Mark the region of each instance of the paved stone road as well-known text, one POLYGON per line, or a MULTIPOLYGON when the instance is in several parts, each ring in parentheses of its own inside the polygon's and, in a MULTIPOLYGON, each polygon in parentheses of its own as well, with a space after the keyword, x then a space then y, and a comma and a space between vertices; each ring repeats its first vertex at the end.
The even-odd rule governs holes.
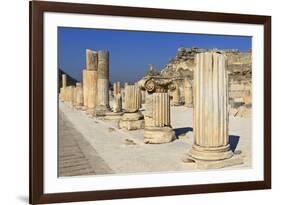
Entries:
POLYGON ((112 173, 112 170, 108 167, 104 161, 97 153, 93 148, 73 126, 66 118, 61 111, 59 114, 59 161, 58 165, 59 169, 59 176, 69 176, 90 175, 112 173))

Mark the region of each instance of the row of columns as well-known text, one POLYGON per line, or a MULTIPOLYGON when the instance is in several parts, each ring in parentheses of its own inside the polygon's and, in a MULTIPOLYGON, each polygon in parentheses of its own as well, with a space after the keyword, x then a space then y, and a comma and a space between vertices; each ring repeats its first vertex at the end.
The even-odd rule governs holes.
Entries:
MULTIPOLYGON (((140 129, 144 128, 144 143, 165 143, 170 142, 175 139, 175 134, 171 126, 170 105, 170 101, 169 92, 173 92, 173 99, 175 104, 179 98, 179 86, 171 80, 154 76, 150 76, 142 80, 137 84, 130 85, 126 83, 124 89, 125 94, 124 105, 124 112, 122 109, 122 99, 120 82, 114 83, 113 88, 113 108, 111 113, 109 109, 109 53, 104 51, 98 52, 87 51, 87 61, 85 83, 83 78, 83 87, 79 83, 75 87, 66 85, 66 76, 63 74, 61 91, 62 99, 68 100, 75 95, 76 105, 81 106, 82 99, 84 99, 83 105, 90 109, 95 108, 92 114, 96 116, 113 116, 119 116, 118 126, 129 130, 140 129), (145 116, 140 112, 141 104, 145 96, 145 116)), ((234 155, 230 148, 228 133, 228 78, 226 68, 226 57, 222 54, 214 52, 198 53, 195 58, 196 66, 194 70, 194 78, 193 87, 189 80, 184 80, 186 106, 190 107, 193 106, 193 117, 194 143, 187 157, 188 160, 195 161, 200 168, 221 167, 243 163, 241 159, 233 157, 234 155)))

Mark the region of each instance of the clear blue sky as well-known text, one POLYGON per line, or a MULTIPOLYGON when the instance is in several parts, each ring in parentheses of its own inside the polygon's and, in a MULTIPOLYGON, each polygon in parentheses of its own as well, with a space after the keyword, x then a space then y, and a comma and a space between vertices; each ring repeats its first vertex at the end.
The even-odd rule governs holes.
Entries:
POLYGON ((177 49, 180 47, 186 47, 190 48, 194 46, 202 48, 234 49, 238 49, 241 51, 245 51, 251 48, 251 37, 213 35, 191 34, 166 33, 160 32, 146 32, 130 31, 108 30, 89 29, 79 28, 74 28, 58 27, 58 46, 59 68, 78 80, 82 80, 82 70, 85 66, 86 57, 85 56, 86 48, 94 50, 109 50, 110 54, 110 79, 113 83, 114 81, 129 82, 133 82, 139 79, 147 72, 149 64, 154 64, 157 70, 162 69, 168 62, 170 58, 175 57, 177 49))

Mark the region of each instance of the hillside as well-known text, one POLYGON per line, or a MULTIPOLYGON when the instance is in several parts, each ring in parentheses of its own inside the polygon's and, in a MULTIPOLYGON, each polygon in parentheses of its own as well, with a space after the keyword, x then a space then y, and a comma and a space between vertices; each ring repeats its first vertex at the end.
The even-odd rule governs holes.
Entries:
POLYGON ((76 85, 76 81, 77 83, 78 81, 62 70, 60 69, 58 69, 58 82, 59 80, 58 87, 58 91, 62 86, 62 74, 66 74, 67 76, 67 85, 76 85))

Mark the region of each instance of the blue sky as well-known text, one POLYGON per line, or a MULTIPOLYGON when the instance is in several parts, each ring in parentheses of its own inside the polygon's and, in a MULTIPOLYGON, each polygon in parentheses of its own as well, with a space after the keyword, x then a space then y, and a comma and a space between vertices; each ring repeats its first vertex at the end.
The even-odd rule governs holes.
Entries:
POLYGON ((110 54, 110 79, 113 83, 114 81, 129 82, 133 82, 141 78, 147 72, 149 64, 154 64, 157 70, 162 69, 168 62, 170 58, 175 57, 178 47, 191 47, 210 48, 227 49, 231 48, 245 51, 251 48, 251 37, 237 36, 208 35, 196 34, 188 34, 153 32, 124 31, 118 30, 104 30, 92 29, 76 28, 58 27, 58 59, 59 68, 78 80, 82 80, 82 70, 85 66, 86 57, 85 59, 86 48, 93 50, 109 50, 110 54))

